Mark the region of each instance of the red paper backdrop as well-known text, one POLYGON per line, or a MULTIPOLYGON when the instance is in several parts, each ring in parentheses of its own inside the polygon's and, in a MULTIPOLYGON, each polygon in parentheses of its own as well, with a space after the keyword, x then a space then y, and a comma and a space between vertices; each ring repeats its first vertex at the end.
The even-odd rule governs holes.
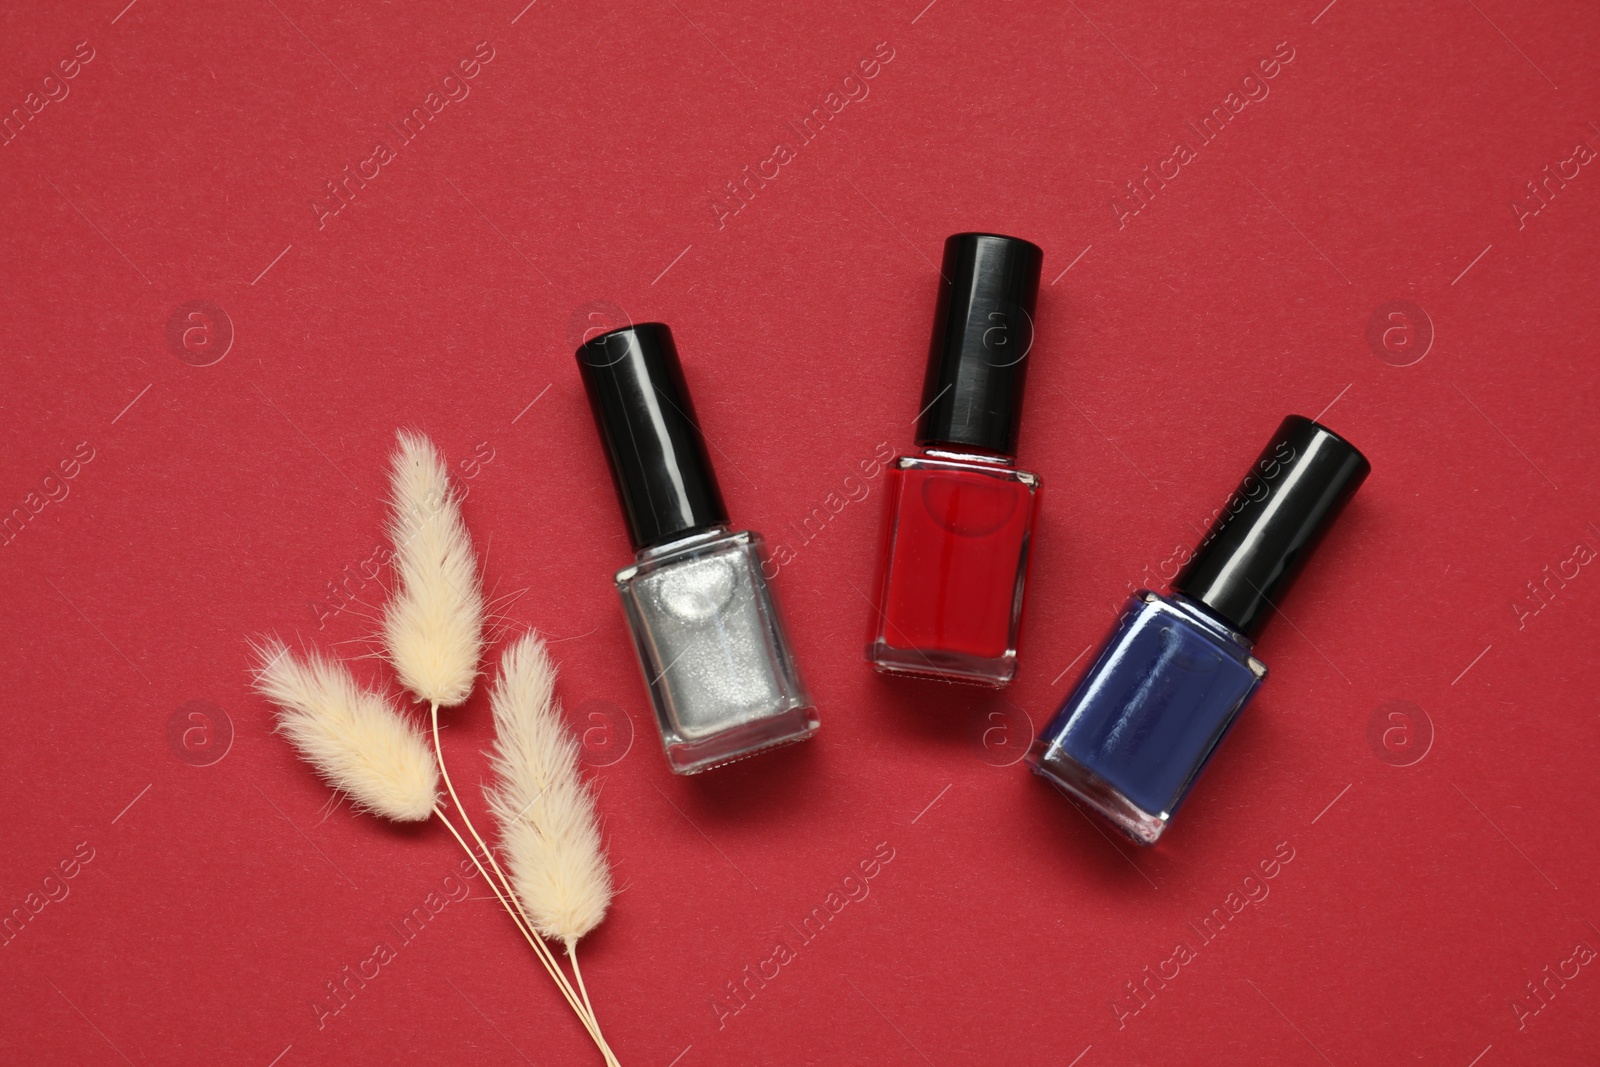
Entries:
MULTIPOLYGON (((508 627, 538 626, 556 640, 565 704, 585 734, 621 892, 585 957, 599 1014, 625 1064, 1594 1064, 1600 1032, 1600 928, 1596 875, 1597 403, 1595 324, 1600 16, 1587 4, 1164 4, 887 3, 389 4, 107 2, 0 12, 4 448, 0 509, 24 509, 0 548, 6 711, 2 908, 31 910, 0 947, 0 1060, 21 1064, 592 1063, 596 1055, 479 881, 405 943, 393 931, 459 861, 439 827, 403 832, 335 806, 246 686, 247 638, 265 631, 358 657, 373 629, 384 463, 397 425, 432 433, 470 491, 465 510, 508 627), (1159 582, 1286 412, 1322 417, 1371 456, 1374 473, 1259 647, 1273 675, 1159 849, 1141 852, 1111 837, 1016 763, 1132 583, 1159 582), (825 726, 814 742, 686 781, 667 773, 609 580, 631 557, 570 355, 576 335, 620 315, 674 325, 735 520, 795 549, 775 583, 825 726), (1016 233, 1046 248, 1045 276, 1021 461, 1046 481, 1019 681, 999 694, 876 678, 860 660, 882 503, 882 478, 846 482, 877 451, 909 446, 943 237, 966 228, 1016 233), (318 998, 384 940, 399 947, 380 975, 319 1018, 318 998), (433 92, 436 112, 409 142, 391 128, 433 92), (797 932, 807 914, 840 906, 812 941, 797 932), (806 142, 794 126, 816 106, 828 121, 806 142), (844 502, 809 541, 801 520, 844 502), (1197 929, 1216 908, 1229 919, 1212 940, 1197 929)), ((489 733, 483 694, 446 718, 457 781, 476 785, 489 733)))

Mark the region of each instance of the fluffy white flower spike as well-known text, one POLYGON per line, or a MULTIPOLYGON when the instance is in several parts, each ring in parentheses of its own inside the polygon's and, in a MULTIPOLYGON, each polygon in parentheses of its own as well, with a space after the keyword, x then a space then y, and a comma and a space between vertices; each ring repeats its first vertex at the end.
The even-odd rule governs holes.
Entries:
POLYGON ((530 633, 506 648, 491 698, 497 733, 491 759, 498 781, 484 793, 501 830, 501 845, 508 860, 513 886, 540 935, 571 946, 603 920, 612 896, 612 880, 603 850, 593 795, 578 775, 578 743, 564 722, 553 689, 556 673, 542 641, 530 633))
POLYGON ((385 610, 384 647, 405 688, 420 698, 445 708, 464 702, 472 690, 482 653, 484 604, 476 559, 460 510, 460 498, 450 484, 445 463, 429 439, 416 432, 400 430, 391 468, 391 534, 398 585, 385 610))
POLYGON ((275 638, 258 646, 254 683, 258 691, 281 708, 279 728, 331 786, 350 795, 357 806, 397 821, 422 821, 432 816, 438 788, 438 771, 424 737, 378 693, 363 690, 343 666, 314 652, 300 660, 275 638))

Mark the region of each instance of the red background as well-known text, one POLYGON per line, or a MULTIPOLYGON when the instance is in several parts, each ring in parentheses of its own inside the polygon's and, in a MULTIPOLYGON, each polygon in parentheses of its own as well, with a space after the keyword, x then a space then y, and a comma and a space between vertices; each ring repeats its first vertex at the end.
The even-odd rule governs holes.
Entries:
MULTIPOLYGON (((1600 576, 1590 564, 1536 605, 1526 586, 1598 546, 1595 306, 1600 175, 1586 166, 1518 226, 1524 183, 1599 138, 1594 7, 1430 0, 1408 11, 1366 0, 1290 4, 725 3, 340 5, 307 0, 109 2, 0 13, 0 104, 8 113, 83 39, 96 57, 0 151, 5 509, 27 506, 80 441, 94 456, 0 551, 6 719, 2 907, 20 907, 82 842, 94 858, 0 950, 0 1059, 12 1063, 598 1063, 598 1058, 483 887, 443 912, 321 1030, 312 1002, 441 883, 459 855, 438 826, 404 833, 339 805, 271 730, 271 710, 247 689, 247 637, 268 632, 358 657, 374 627, 365 607, 327 614, 327 584, 359 571, 381 540, 383 469, 397 425, 429 431, 471 489, 465 510, 508 625, 557 637, 564 701, 590 735, 620 894, 584 958, 600 1016, 626 1064, 1594 1064, 1600 963, 1586 966, 1518 1029, 1525 982, 1599 940, 1595 676, 1600 576), (1371 457, 1374 473, 1258 648, 1273 675, 1160 847, 1141 852, 1112 838, 1015 763, 1127 592, 1195 538, 1285 412, 1324 417, 1371 457), (884 483, 803 544, 791 529, 875 451, 909 447, 943 237, 970 228, 1018 234, 1047 250, 1021 462, 1046 480, 1019 680, 1003 694, 876 678, 861 661, 884 483), (775 583, 825 726, 809 744, 685 781, 667 773, 609 578, 631 556, 570 353, 596 299, 674 326, 735 521, 797 548, 775 583), (482 41, 495 51, 469 88, 322 227, 309 204, 482 41), (1269 88, 1120 229, 1111 196, 1160 160, 1281 41, 1294 51, 1269 88), (720 230, 710 201, 883 42, 894 58, 720 230), (712 1003, 882 843, 894 858, 745 1008, 720 1023, 712 1003), (167 341, 168 317, 192 299, 219 306, 236 333, 224 359, 196 367, 167 341), (1395 299, 1421 306, 1437 334, 1420 362, 1396 332, 1397 356, 1366 340, 1373 311, 1395 299), (1284 841, 1294 857, 1210 945, 1191 930, 1284 841), (211 764, 168 740, 168 718, 195 699, 232 744, 211 764), (1136 1013, 1127 987, 1184 941, 1197 955, 1136 1013), (1386 737, 1388 701, 1415 704, 1386 737)), ((458 783, 480 779, 489 712, 481 692, 447 721, 458 783)))

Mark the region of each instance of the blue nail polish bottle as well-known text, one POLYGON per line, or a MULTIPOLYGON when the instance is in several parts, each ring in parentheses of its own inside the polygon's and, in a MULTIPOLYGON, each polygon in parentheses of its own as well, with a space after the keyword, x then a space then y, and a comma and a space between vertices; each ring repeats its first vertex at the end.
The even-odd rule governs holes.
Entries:
POLYGON ((1203 542, 1174 581, 1170 596, 1142 590, 1132 598, 1089 667, 1030 749, 1028 761, 1035 772, 1104 816, 1138 843, 1155 843, 1240 712, 1266 676, 1266 667, 1251 654, 1254 641, 1321 537, 1371 469, 1366 459, 1350 443, 1308 418, 1289 416, 1215 519, 1203 542))

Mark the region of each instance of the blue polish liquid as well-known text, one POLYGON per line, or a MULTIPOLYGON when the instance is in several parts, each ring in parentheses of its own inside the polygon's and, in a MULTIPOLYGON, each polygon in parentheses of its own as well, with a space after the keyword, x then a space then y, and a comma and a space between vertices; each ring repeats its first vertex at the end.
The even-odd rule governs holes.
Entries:
POLYGON ((1175 812, 1215 749, 1262 680, 1252 664, 1249 648, 1222 624, 1183 599, 1142 592, 1130 602, 1094 662, 1037 740, 1031 760, 1037 773, 1049 778, 1081 779, 1072 764, 1090 773, 1147 815, 1163 819, 1175 812))

